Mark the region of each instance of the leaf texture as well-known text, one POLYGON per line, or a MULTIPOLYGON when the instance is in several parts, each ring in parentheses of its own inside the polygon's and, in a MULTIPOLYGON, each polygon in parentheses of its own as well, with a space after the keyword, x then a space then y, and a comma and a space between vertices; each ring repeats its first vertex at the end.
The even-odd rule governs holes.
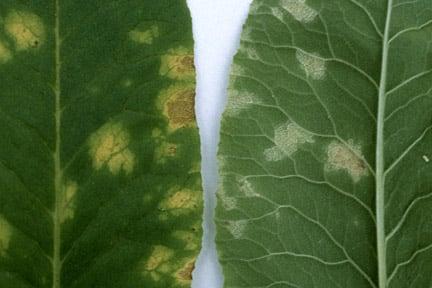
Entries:
POLYGON ((189 287, 201 240, 202 191, 200 173, 199 139, 194 114, 195 82, 191 20, 185 1, 158 1, 142 0, 120 1, 2 0, 0 6, 0 287, 10 288, 161 287, 189 287))
POLYGON ((241 39, 241 45, 232 67, 228 103, 223 117, 219 155, 221 182, 218 194, 217 223, 218 228, 217 243, 225 278, 225 287, 320 288, 336 287, 365 288, 423 288, 432 286, 432 217, 430 211, 432 207, 432 51, 430 43, 432 32, 432 1, 375 0, 254 0, 241 39))

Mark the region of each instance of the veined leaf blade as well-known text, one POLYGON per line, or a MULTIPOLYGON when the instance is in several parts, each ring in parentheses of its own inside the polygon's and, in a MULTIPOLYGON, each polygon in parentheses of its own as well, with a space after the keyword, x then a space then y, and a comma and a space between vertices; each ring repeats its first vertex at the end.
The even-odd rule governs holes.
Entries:
POLYGON ((427 212, 431 205, 430 157, 432 153, 431 80, 431 52, 427 45, 432 27, 432 4, 427 1, 385 1, 255 0, 242 35, 240 48, 232 67, 228 104, 223 118, 219 156, 221 182, 217 212, 218 235, 217 242, 227 287, 427 287, 431 286, 432 249, 431 218, 427 212))
POLYGON ((200 171, 199 139, 194 114, 195 81, 191 19, 185 1, 25 1, 5 0, 0 3, 0 138, 0 287, 30 287, 64 288, 105 287, 190 287, 195 260, 200 249, 201 235, 202 194, 200 171))

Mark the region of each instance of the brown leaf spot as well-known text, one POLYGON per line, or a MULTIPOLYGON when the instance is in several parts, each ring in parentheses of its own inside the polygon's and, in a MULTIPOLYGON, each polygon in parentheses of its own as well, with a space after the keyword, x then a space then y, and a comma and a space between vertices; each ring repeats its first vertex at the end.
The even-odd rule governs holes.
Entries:
POLYGON ((178 84, 168 88, 167 90, 163 91, 160 98, 163 104, 163 113, 169 121, 169 129, 174 130, 193 125, 195 122, 195 89, 190 85, 178 84))
POLYGON ((195 75, 195 67, 194 62, 193 51, 180 47, 181 48, 173 49, 169 50, 168 53, 162 56, 161 61, 160 74, 168 76, 169 78, 181 80, 194 79, 195 75))
POLYGON ((181 269, 177 271, 176 276, 177 279, 182 283, 188 283, 193 280, 192 274, 195 268, 195 260, 194 260, 187 262, 181 269))

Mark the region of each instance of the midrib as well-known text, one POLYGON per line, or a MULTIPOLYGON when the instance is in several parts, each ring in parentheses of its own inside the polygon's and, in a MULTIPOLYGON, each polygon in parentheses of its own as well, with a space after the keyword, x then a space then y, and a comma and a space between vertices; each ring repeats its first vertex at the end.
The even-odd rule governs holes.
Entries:
POLYGON ((385 115, 387 74, 388 66, 389 38, 390 28, 392 13, 393 0, 388 0, 387 12, 384 35, 383 39, 382 58, 380 84, 379 88, 378 103, 377 129, 376 150, 376 197, 377 237, 378 272, 379 288, 387 288, 386 248, 385 225, 385 168, 384 145, 384 127, 385 115))
POLYGON ((60 74, 61 70, 60 51, 61 40, 60 39, 60 30, 59 0, 55 0, 55 26, 54 31, 55 35, 55 83, 54 87, 55 101, 55 129, 56 139, 54 155, 54 177, 55 199, 55 203, 53 221, 54 225, 53 230, 53 241, 52 278, 52 288, 61 288, 61 267, 62 263, 61 258, 61 218, 63 198, 63 178, 61 166, 61 156, 60 152, 61 138, 60 130, 61 124, 61 105, 60 101, 61 91, 61 85, 60 74))

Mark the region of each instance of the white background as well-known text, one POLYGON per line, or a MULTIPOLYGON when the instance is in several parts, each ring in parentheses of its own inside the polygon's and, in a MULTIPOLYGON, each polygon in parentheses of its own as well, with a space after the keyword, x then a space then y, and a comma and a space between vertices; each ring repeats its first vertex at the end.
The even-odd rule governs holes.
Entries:
POLYGON ((193 288, 221 288, 223 283, 222 273, 217 260, 214 241, 215 231, 213 221, 213 212, 215 205, 215 195, 218 181, 216 155, 219 138, 219 127, 220 117, 224 107, 226 98, 226 93, 229 71, 233 56, 239 46, 239 39, 243 24, 247 16, 250 0, 188 0, 188 4, 192 14, 195 43, 195 58, 198 76, 196 112, 201 135, 202 157, 202 167, 205 195, 205 209, 203 249, 198 260, 196 269, 194 273, 193 288))

